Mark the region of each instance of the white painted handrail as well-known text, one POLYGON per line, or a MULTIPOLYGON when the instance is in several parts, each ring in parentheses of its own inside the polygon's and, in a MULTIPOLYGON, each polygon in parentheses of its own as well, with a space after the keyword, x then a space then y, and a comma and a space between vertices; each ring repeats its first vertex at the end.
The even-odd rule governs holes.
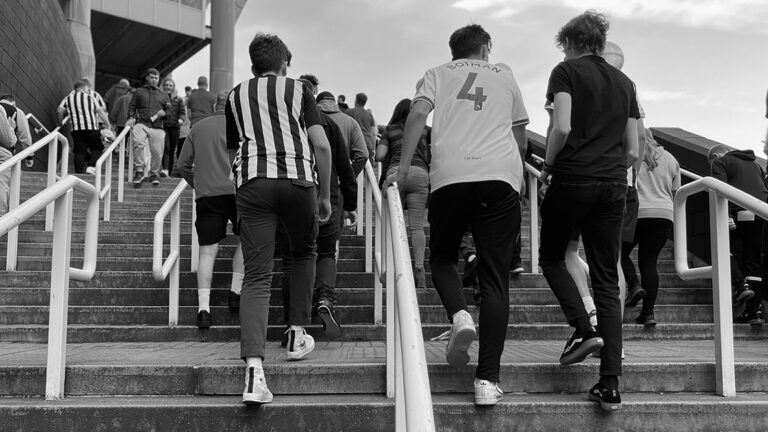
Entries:
MULTIPOLYGON (((360 216, 365 218, 365 272, 374 272, 374 324, 379 325, 383 323, 383 292, 382 288, 383 274, 381 245, 382 239, 381 233, 382 199, 376 175, 371 164, 367 162, 359 178, 358 191, 366 187, 365 195, 366 201, 363 212, 360 216), (374 252, 374 240, 375 238, 377 247, 374 252)), ((361 225, 360 220, 357 225, 361 225)))
POLYGON ((713 287, 715 334, 716 391, 723 396, 736 396, 733 340, 729 234, 728 223, 728 201, 732 202, 768 221, 768 205, 746 193, 712 177, 704 177, 683 186, 678 190, 674 198, 674 249, 675 267, 681 279, 711 278, 713 287), (712 265, 698 268, 690 268, 688 263, 686 202, 689 196, 708 190, 710 210, 710 233, 712 265))
POLYGON ((182 179, 155 216, 154 221, 153 254, 153 275, 156 281, 164 281, 170 274, 169 299, 169 326, 178 326, 179 306, 179 284, 180 262, 180 234, 181 196, 188 185, 186 181, 182 179), (170 232, 170 248, 168 257, 163 262, 164 230, 164 222, 169 213, 171 217, 170 232))
POLYGON ((684 169, 680 169, 680 171, 681 175, 690 179, 694 180, 698 180, 702 178, 704 178, 703 177, 692 172, 684 169))
POLYGON ((539 235, 538 218, 538 183, 541 172, 528 163, 524 161, 524 167, 529 179, 528 184, 528 189, 530 222, 529 227, 531 266, 531 274, 538 274, 539 235))
POLYGON ((50 132, 43 124, 38 118, 31 113, 27 113, 26 116, 27 119, 32 121, 36 124, 35 129, 36 134, 41 134, 43 131, 45 135, 48 135, 50 132))
POLYGON ((95 273, 97 256, 99 199, 95 188, 88 183, 74 176, 68 176, 52 186, 42 191, 8 213, 0 219, 0 235, 7 233, 38 212, 52 203, 54 208, 53 242, 48 334, 48 346, 45 395, 47 400, 61 399, 64 395, 64 389, 67 331, 67 320, 69 285, 70 279, 85 281, 91 280, 95 273), (83 269, 70 268, 70 255, 72 224, 72 192, 73 188, 86 193, 86 219, 83 269))
POLYGON ((124 196, 124 169, 126 140, 132 127, 126 126, 115 139, 108 148, 106 148, 95 164, 95 186, 99 194, 100 199, 104 200, 104 208, 103 215, 104 221, 109 221, 111 212, 112 178, 112 159, 115 148, 119 145, 118 182, 118 202, 123 202, 124 196), (102 188, 102 166, 106 163, 104 186, 102 188))
MULTIPOLYGON (((12 157, 0 165, 0 173, 11 168, 10 188, 8 208, 9 213, 19 206, 21 186, 21 162, 45 146, 50 146, 48 153, 47 187, 51 187, 59 179, 65 178, 68 173, 69 144, 66 138, 59 132, 58 126, 55 130, 12 157), (60 174, 57 178, 57 154, 58 150, 57 146, 58 142, 62 142, 61 167, 60 174)), ((8 231, 7 248, 6 271, 12 271, 16 269, 18 249, 18 225, 8 231)), ((53 203, 46 208, 45 231, 52 231, 54 223, 54 216, 53 203)))

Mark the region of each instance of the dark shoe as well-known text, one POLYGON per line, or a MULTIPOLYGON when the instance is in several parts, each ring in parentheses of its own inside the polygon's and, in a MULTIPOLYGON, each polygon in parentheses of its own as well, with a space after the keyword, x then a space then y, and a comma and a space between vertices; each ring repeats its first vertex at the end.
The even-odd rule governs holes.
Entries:
POLYGON ((156 174, 151 174, 150 177, 150 182, 154 185, 156 186, 160 184, 159 176, 156 174))
POLYGON ((143 173, 139 172, 135 172, 135 174, 133 180, 133 184, 135 188, 140 188, 142 182, 144 178, 143 173))
POLYGON ((475 305, 479 307, 481 303, 482 297, 481 293, 479 289, 479 285, 480 284, 476 283, 473 286, 473 296, 475 303, 475 305))
POLYGON ((581 362, 590 354, 601 349, 604 344, 603 340, 594 328, 593 328, 585 335, 580 335, 575 331, 567 343, 563 352, 560 358, 560 365, 566 365, 581 362))
POLYGON ((415 287, 418 288, 426 288, 426 278, 425 271, 424 267, 414 267, 414 277, 415 287))
POLYGON ((639 284, 633 284, 629 290, 626 297, 625 303, 625 307, 633 307, 637 305, 639 301, 645 297, 647 293, 639 284))
POLYGON ((335 310, 332 303, 328 300, 324 298, 318 301, 318 305, 316 309, 318 315, 323 322, 324 329, 327 337, 331 339, 338 339, 341 335, 340 327, 334 317, 335 310))
POLYGON ((281 346, 282 348, 286 348, 288 343, 288 334, 289 326, 286 326, 286 330, 283 334, 281 341, 281 346))
POLYGON ((476 281, 477 275, 477 263, 478 257, 474 254, 465 258, 465 264, 463 276, 462 281, 464 287, 472 287, 476 281), (473 256, 475 259, 470 260, 473 256))
POLYGON ((611 412, 621 409, 621 399, 619 391, 610 389, 600 383, 598 383, 590 389, 588 393, 588 399, 591 401, 599 402, 602 410, 611 412))
POLYGON ((199 311, 197 316, 196 323, 197 327, 202 330, 210 328, 211 324, 211 315, 209 311, 199 311))
POLYGON ((168 171, 169 170, 163 169, 162 169, 159 174, 160 176, 164 178, 169 176, 168 171))
POLYGON ((238 311, 240 306, 240 295, 232 291, 229 291, 228 298, 228 306, 231 312, 232 311, 238 311))
POLYGON ((735 318, 734 319, 734 323, 750 324, 751 326, 760 327, 765 323, 764 319, 762 317, 762 305, 760 305, 757 310, 753 311, 746 311, 741 315, 735 318))
POLYGON ((747 283, 746 283, 735 286, 733 289, 733 305, 738 304, 749 300, 754 297, 755 293, 754 291, 750 289, 747 283))
POLYGON ((643 325, 647 328, 655 327, 657 323, 653 312, 647 313, 641 312, 635 319, 635 323, 643 325))
POLYGON ((517 265, 513 265, 511 270, 511 274, 512 276, 516 276, 523 273, 524 271, 524 269, 521 264, 520 266, 519 264, 517 265))

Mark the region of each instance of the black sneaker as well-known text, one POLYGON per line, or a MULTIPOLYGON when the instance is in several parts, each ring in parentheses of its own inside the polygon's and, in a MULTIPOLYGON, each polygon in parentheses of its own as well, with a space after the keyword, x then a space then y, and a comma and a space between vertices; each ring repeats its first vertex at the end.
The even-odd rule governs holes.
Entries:
POLYGON ((590 354, 601 349, 604 344, 603 340, 594 328, 592 328, 585 336, 579 335, 576 330, 567 343, 563 352, 560 358, 560 364, 565 365, 577 363, 581 362, 590 354))
POLYGON ((755 294, 753 290, 751 290, 746 282, 744 284, 738 285, 734 287, 732 291, 733 293, 733 304, 738 304, 744 302, 753 298, 755 294))
POLYGON ((639 284, 635 284, 630 287, 625 300, 625 307, 633 307, 637 305, 639 301, 645 297, 647 293, 639 284))
POLYGON ((154 185, 156 186, 160 184, 159 176, 156 174, 151 174, 150 177, 150 182, 154 185))
POLYGON ((755 327, 761 327, 765 322, 762 316, 762 305, 760 305, 757 310, 753 311, 746 311, 741 315, 735 318, 734 319, 734 323, 745 323, 755 327))
POLYGON ((643 325, 647 328, 655 327, 657 323, 653 312, 647 313, 641 312, 635 319, 635 323, 643 325))
POLYGON ((281 339, 281 346, 282 348, 286 348, 288 343, 288 331, 290 327, 286 325, 285 330, 281 339))
POLYGON ((335 310, 332 303, 332 302, 324 298, 319 300, 316 310, 318 315, 323 322, 324 329, 327 337, 331 339, 338 339, 341 334, 340 327, 334 317, 335 310))
POLYGON ((228 306, 231 312, 232 311, 238 311, 240 306, 240 294, 236 294, 235 292, 231 291, 229 291, 228 296, 228 306))
POLYGON ((611 412, 619 410, 621 407, 621 399, 619 391, 610 389, 600 383, 598 383, 590 389, 588 393, 588 399, 591 401, 599 402, 602 410, 611 412))
POLYGON ((202 330, 210 328, 211 324, 211 315, 209 311, 202 310, 204 311, 199 311, 197 316, 196 323, 197 327, 202 330))
POLYGON ((139 172, 135 172, 135 174, 133 180, 133 184, 135 188, 140 188, 144 177, 143 173, 139 172))
POLYGON ((477 275, 477 263, 478 259, 477 255, 473 254, 465 258, 465 265, 463 274, 462 278, 462 282, 464 287, 472 287, 476 281, 477 275), (474 259, 470 260, 471 257, 474 257, 474 259))

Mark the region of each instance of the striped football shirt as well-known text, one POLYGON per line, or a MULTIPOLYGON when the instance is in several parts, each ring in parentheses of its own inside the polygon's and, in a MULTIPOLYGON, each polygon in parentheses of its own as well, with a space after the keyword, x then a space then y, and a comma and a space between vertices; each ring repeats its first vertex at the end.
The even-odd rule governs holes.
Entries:
POLYGON ((70 123, 73 131, 88 130, 99 130, 99 120, 96 114, 98 103, 92 96, 85 92, 80 92, 76 91, 71 93, 63 99, 59 106, 67 111, 70 118, 70 123))
POLYGON ((311 181, 317 183, 314 168, 314 157, 306 132, 309 127, 320 124, 319 116, 312 90, 299 81, 290 78, 268 75, 250 79, 235 86, 229 94, 225 109, 227 129, 227 148, 237 149, 232 171, 237 189, 254 178, 290 179, 311 181))

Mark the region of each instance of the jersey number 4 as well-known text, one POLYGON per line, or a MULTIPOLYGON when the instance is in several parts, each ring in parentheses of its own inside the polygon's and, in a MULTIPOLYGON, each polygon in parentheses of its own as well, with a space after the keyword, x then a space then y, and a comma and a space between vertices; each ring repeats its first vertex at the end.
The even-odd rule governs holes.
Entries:
POLYGON ((477 73, 471 71, 468 75, 463 85, 456 98, 459 100, 468 100, 474 102, 474 111, 480 111, 483 107, 483 103, 487 100, 487 96, 483 94, 483 87, 475 87, 475 93, 469 93, 470 88, 472 87, 477 77, 477 73))

